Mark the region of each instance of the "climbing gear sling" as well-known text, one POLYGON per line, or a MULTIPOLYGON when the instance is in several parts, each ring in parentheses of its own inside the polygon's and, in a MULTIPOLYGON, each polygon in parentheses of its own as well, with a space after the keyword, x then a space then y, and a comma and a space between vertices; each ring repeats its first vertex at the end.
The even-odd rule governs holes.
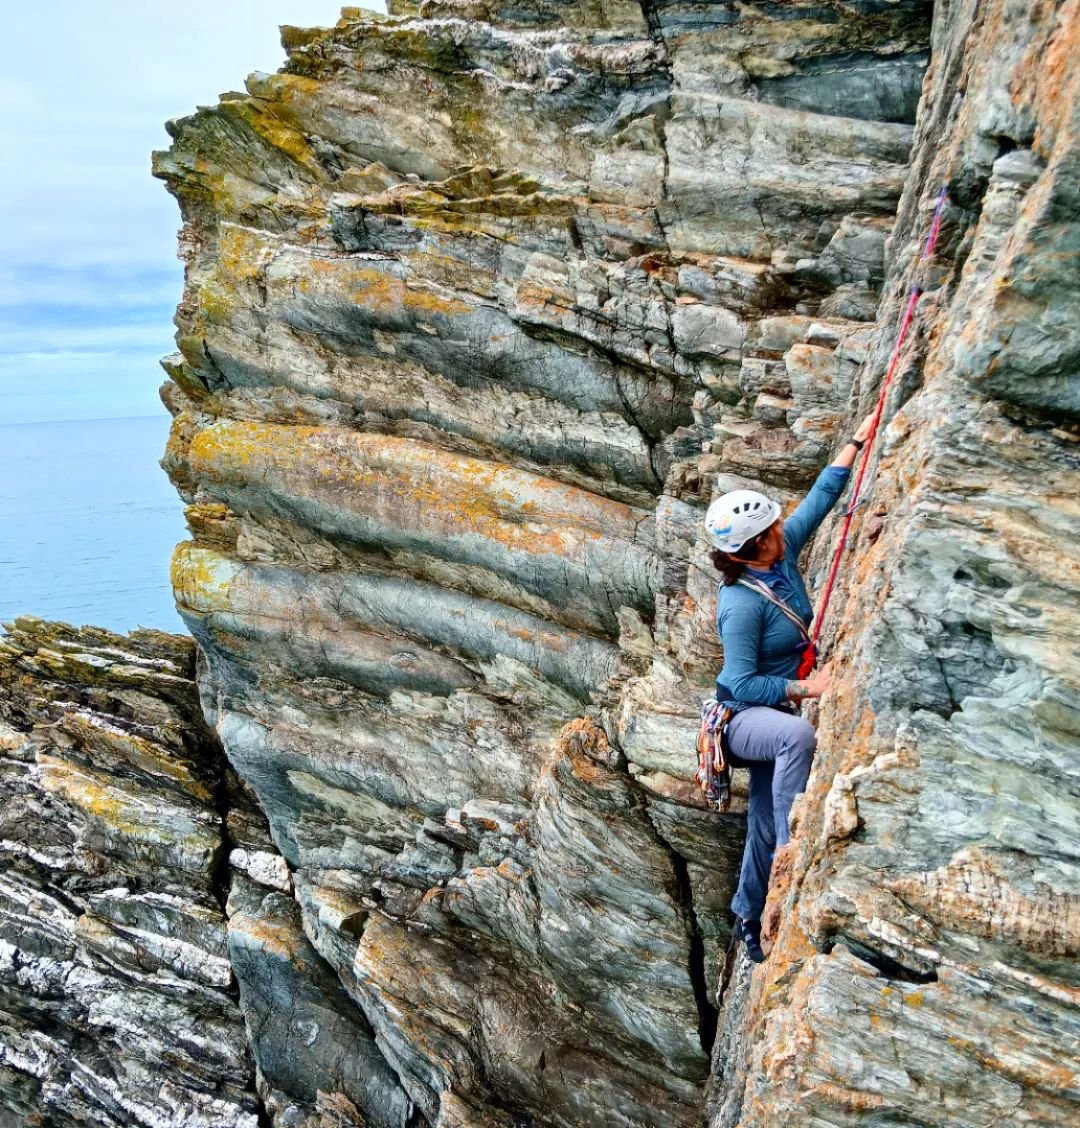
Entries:
POLYGON ((763 582, 740 576, 736 583, 756 592, 785 615, 799 631, 803 641, 799 646, 802 655, 796 677, 800 679, 810 676, 816 661, 816 648, 806 625, 800 616, 782 599, 763 582))
MULTIPOLYGON (((730 809, 731 793, 731 768, 736 767, 749 767, 748 763, 733 754, 727 741, 727 728, 737 711, 731 707, 711 698, 702 702, 700 713, 701 719, 697 743, 698 763, 694 778, 702 792, 708 806, 719 812, 725 812, 730 809)), ((798 708, 794 702, 785 702, 767 707, 787 714, 798 715, 798 708)))

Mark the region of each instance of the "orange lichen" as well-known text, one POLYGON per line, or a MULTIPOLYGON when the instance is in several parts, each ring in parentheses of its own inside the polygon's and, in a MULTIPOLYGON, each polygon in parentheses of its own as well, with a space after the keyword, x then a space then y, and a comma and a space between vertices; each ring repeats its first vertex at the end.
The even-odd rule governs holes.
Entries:
POLYGON ((222 420, 199 432, 190 443, 189 460, 193 473, 207 480, 237 484, 256 484, 299 496, 316 496, 339 506, 376 517, 392 526, 413 529, 437 524, 448 536, 480 535, 513 550, 580 559, 587 541, 596 542, 612 530, 632 525, 634 511, 621 503, 609 501, 573 487, 480 459, 454 454, 412 440, 317 427, 287 426, 222 420), (523 499, 540 490, 546 494, 543 523, 524 519, 523 499))
POLYGON ((163 842, 167 833, 176 846, 207 856, 218 846, 218 836, 208 828, 170 825, 164 821, 155 824, 152 814, 162 815, 160 803, 148 804, 139 797, 130 794, 114 780, 83 767, 77 767, 61 759, 41 753, 37 759, 42 769, 41 783, 46 790, 61 796, 70 804, 98 822, 110 833, 143 842, 163 842))
POLYGON ((236 98, 220 103, 218 112, 241 120, 266 144, 289 158, 315 179, 323 179, 326 174, 302 132, 275 114, 268 103, 256 98, 236 98))
POLYGON ((161 775, 183 785, 186 791, 198 800, 209 800, 213 794, 205 785, 193 777, 190 766, 169 754, 165 748, 153 741, 144 739, 133 733, 110 731, 86 716, 74 714, 63 717, 62 728, 78 739, 108 748, 112 754, 154 774, 161 775))
POLYGON ((238 914, 230 923, 230 930, 256 941, 267 954, 298 964, 301 950, 297 938, 290 930, 269 919, 242 914, 238 914))

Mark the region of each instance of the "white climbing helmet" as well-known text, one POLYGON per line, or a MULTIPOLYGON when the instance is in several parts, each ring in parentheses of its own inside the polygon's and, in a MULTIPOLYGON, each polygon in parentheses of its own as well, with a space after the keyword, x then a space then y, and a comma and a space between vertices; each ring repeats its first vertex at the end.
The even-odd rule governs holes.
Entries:
POLYGON ((706 528, 715 547, 724 552, 731 553, 737 552, 746 541, 771 526, 781 515, 780 505, 759 492, 750 490, 737 490, 722 495, 710 504, 705 519, 706 528))

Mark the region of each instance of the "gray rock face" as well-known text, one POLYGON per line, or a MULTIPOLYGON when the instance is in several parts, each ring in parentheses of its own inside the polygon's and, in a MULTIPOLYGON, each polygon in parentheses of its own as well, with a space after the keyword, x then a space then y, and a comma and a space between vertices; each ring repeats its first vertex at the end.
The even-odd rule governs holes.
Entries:
POLYGON ((229 955, 239 983, 241 1003, 262 1081, 267 1107, 276 1120, 290 1122, 315 1107, 320 1114, 333 1107, 328 1095, 335 1095, 339 1113, 371 1125, 399 1128, 407 1123, 413 1106, 374 1042, 370 1025, 349 1001, 336 977, 319 957, 301 928, 299 907, 288 893, 258 894, 258 901, 246 891, 235 897, 229 924, 229 955))
POLYGON ((705 813, 691 781, 698 700, 714 676, 713 581, 700 568, 700 517, 716 474, 767 482, 789 498, 813 479, 849 398, 884 273, 884 242, 903 182, 929 32, 927 4, 902 3, 869 14, 850 6, 513 4, 397 4, 389 21, 347 12, 333 32, 287 31, 288 67, 249 79, 248 93, 170 125, 175 144, 155 164, 182 206, 187 283, 166 399, 177 418, 164 463, 188 504, 193 540, 177 549, 173 575, 180 608, 207 658, 202 700, 235 768, 253 788, 294 874, 304 933, 338 976, 421 1115, 430 1123, 696 1124, 716 1025, 716 965, 724 947, 743 816, 705 813))
POLYGON ((221 747, 201 716, 194 676, 195 646, 189 638, 142 630, 125 636, 22 616, 0 638, 0 849, 0 1124, 58 1126, 78 1123, 155 1128, 257 1128, 269 1111, 278 1122, 301 1128, 406 1124, 412 1104, 377 1048, 371 1029, 303 935, 288 867, 271 842, 263 817, 225 760, 221 747))
POLYGON ((256 1128, 258 1106, 251 1059, 235 994, 222 899, 226 843, 221 810, 226 791, 224 757, 200 715, 194 681, 194 647, 189 639, 144 630, 124 636, 21 617, 0 640, 0 853, 0 1108, 13 1124, 191 1125, 200 1128, 256 1128))
MULTIPOLYGON (((132 866, 155 844, 141 897, 158 873, 204 874, 216 906, 214 961, 185 954, 185 975, 219 997, 240 1064, 215 1064, 239 1117, 257 1109, 279 1128, 601 1126, 1066 1123, 1073 1109, 1076 923, 1077 584, 1067 547, 1075 536, 1076 86, 1077 11, 1071 2, 936 4, 919 2, 572 3, 393 2, 389 19, 347 9, 334 30, 285 29, 287 67, 170 126, 174 144, 154 164, 181 205, 186 283, 163 397, 176 418, 163 463, 184 500, 192 536, 173 555, 173 589, 201 653, 200 704, 236 775, 215 759, 213 799, 122 833, 89 820, 84 834, 110 866, 132 866), (757 971, 726 949, 744 816, 705 811, 692 782, 698 704, 716 673, 715 590, 700 519, 714 493, 750 484, 792 502, 876 395, 911 284, 926 291, 887 406, 865 507, 826 635, 839 673, 819 715, 820 749, 789 848, 776 859, 767 924, 773 953, 757 971), (941 183, 950 194, 934 262, 915 261, 941 183)), ((195 900, 155 916, 154 953, 201 941, 195 900)), ((141 928, 148 910, 112 894, 113 878, 70 913, 141 928)), ((0 1079, 9 1106, 26 1110, 57 1100, 24 1064, 0 1079)), ((40 1006, 13 1026, 24 1040, 51 1030, 40 1006)), ((813 581, 826 566, 829 527, 806 562, 813 581)), ((65 1030, 88 1020, 67 1000, 65 1030)))

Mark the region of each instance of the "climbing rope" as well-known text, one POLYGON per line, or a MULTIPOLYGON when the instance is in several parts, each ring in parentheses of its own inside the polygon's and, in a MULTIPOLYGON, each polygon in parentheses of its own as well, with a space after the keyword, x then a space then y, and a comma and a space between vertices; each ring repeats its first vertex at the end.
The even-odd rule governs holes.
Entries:
MULTIPOLYGON (((869 458, 879 426, 890 385, 899 366, 899 362, 914 315, 918 299, 925 292, 917 280, 911 287, 900 325, 899 331, 886 374, 880 390, 869 435, 860 454, 859 468, 852 495, 851 503, 845 513, 845 519, 833 557, 812 634, 812 651, 816 654, 817 644, 829 604, 855 512, 861 503, 862 484, 869 464, 869 458)), ((943 213, 947 197, 947 186, 943 186, 939 195, 926 241, 919 262, 924 263, 932 256, 941 226, 943 213)))

